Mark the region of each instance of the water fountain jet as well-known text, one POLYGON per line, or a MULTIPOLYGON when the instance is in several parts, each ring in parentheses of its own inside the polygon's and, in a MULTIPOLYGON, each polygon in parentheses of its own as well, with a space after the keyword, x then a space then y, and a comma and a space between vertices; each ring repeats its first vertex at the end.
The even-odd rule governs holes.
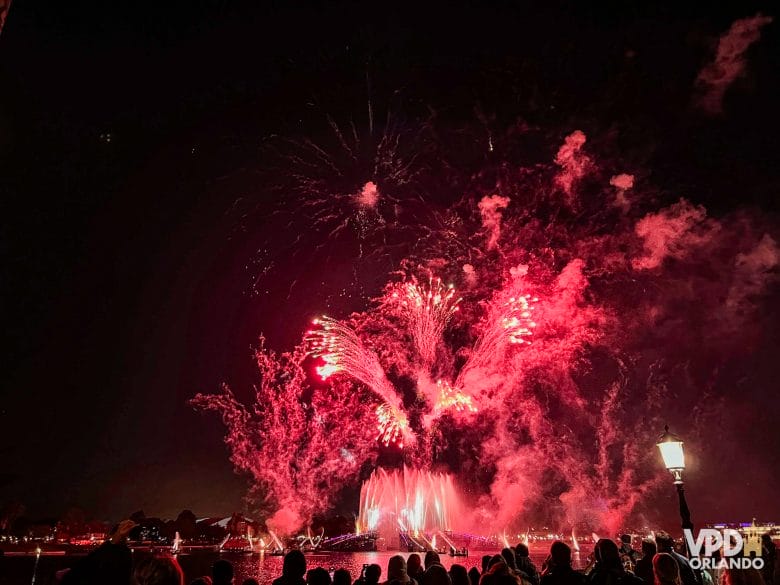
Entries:
POLYGON ((377 469, 362 485, 360 496, 360 509, 356 524, 359 533, 374 532, 388 543, 396 543, 399 530, 415 538, 450 531, 464 531, 464 510, 459 493, 451 475, 405 468, 398 470, 377 469))

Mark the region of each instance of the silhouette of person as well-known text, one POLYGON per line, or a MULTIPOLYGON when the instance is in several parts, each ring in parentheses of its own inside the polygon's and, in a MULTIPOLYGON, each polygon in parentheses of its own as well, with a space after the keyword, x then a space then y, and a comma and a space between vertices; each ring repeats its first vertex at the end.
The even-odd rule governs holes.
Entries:
POLYGON ((544 572, 541 577, 540 581, 541 585, 584 585, 586 580, 584 575, 572 568, 572 557, 571 548, 565 543, 561 541, 555 541, 551 546, 549 555, 544 572))
POLYGON ((234 576, 234 571, 232 563, 224 559, 218 559, 212 566, 212 581, 213 585, 232 585, 234 576))
POLYGON ((665 553, 669 554, 674 558, 678 565, 681 580, 683 585, 700 585, 699 580, 691 567, 687 558, 681 555, 674 550, 674 539, 666 532, 661 531, 656 534, 655 540, 658 553, 665 553))
POLYGON ((306 575, 306 570, 307 566, 305 557, 301 551, 297 550, 291 550, 285 555, 283 560, 282 575, 273 581, 271 585, 301 585, 305 584, 304 575, 306 575))
POLYGON ((654 541, 649 539, 642 540, 642 556, 636 562, 634 570, 637 577, 641 578, 646 585, 653 585, 655 579, 653 569, 653 559, 657 551, 656 545, 654 541))

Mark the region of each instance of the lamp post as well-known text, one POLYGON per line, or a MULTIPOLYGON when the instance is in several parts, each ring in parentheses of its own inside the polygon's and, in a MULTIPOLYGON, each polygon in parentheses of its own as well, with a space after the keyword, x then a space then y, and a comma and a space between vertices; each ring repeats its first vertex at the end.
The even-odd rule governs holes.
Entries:
POLYGON ((674 484, 677 490, 679 502, 679 510, 682 522, 682 528, 685 529, 693 530, 693 523, 691 519, 691 515, 685 497, 682 476, 682 472, 685 468, 685 464, 683 446, 683 441, 677 436, 670 432, 667 424, 665 430, 659 439, 657 444, 666 468, 672 473, 674 480, 674 484))

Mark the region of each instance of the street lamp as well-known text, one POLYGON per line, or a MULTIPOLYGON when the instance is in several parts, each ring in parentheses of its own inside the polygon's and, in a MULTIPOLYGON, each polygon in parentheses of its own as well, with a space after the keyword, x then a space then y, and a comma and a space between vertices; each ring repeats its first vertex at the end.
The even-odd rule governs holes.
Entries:
POLYGON ((675 485, 682 485, 682 472, 685 468, 684 454, 683 449, 683 442, 679 437, 669 432, 669 428, 667 424, 664 432, 659 439, 657 445, 660 451, 664 463, 667 468, 673 475, 675 485))
POLYGON ((669 432, 669 428, 666 424, 665 431, 659 439, 657 444, 666 468, 671 472, 674 478, 674 484, 677 490, 679 502, 679 508, 683 529, 693 530, 693 525, 690 513, 685 497, 682 478, 682 472, 685 468, 685 464, 683 446, 683 441, 677 436, 669 432))

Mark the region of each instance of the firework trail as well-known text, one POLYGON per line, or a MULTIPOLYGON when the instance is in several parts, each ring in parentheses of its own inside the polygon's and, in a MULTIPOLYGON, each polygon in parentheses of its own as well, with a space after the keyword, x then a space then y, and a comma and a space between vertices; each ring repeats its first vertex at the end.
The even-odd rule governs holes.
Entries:
POLYGON ((449 320, 458 309, 460 298, 456 298, 456 292, 453 285, 444 286, 440 279, 430 276, 427 287, 414 280, 392 287, 386 296, 388 310, 396 310, 406 322, 406 329, 411 336, 423 365, 428 368, 432 367, 436 359, 436 351, 441 345, 442 335, 449 320))
POLYGON ((399 442, 399 446, 403 446, 402 440, 410 434, 408 424, 401 401, 392 385, 387 378, 376 354, 366 348, 355 332, 348 326, 336 320, 324 316, 312 322, 318 328, 308 331, 305 340, 309 355, 323 359, 325 365, 316 367, 317 372, 323 380, 341 372, 364 384, 384 401, 376 409, 378 423, 379 439, 385 444, 399 442))
POLYGON ((437 380, 437 387, 439 391, 439 396, 434 407, 434 411, 438 413, 452 408, 459 412, 477 412, 477 409, 473 403, 472 397, 453 387, 447 381, 437 380))
POLYGON ((500 237, 502 215, 501 210, 505 209, 510 203, 510 198, 498 195, 488 196, 482 198, 478 205, 482 220, 482 226, 488 232, 487 249, 491 250, 495 248, 500 237))
POLYGON ((500 371, 506 351, 514 345, 530 344, 529 338, 537 324, 532 319, 533 305, 539 300, 529 294, 511 296, 505 300, 500 296, 488 305, 487 313, 480 326, 481 332, 473 348, 468 351, 468 358, 459 373, 454 386, 461 388, 479 386, 483 390, 487 390, 484 384, 492 377, 485 372, 495 373, 500 371))
POLYGON ((336 373, 345 371, 352 377, 364 383, 386 401, 398 407, 398 401, 393 392, 387 392, 392 388, 375 354, 366 348, 356 333, 347 325, 337 320, 325 316, 312 320, 316 328, 309 331, 305 338, 309 355, 322 358, 326 365, 315 368, 323 380, 336 373))

